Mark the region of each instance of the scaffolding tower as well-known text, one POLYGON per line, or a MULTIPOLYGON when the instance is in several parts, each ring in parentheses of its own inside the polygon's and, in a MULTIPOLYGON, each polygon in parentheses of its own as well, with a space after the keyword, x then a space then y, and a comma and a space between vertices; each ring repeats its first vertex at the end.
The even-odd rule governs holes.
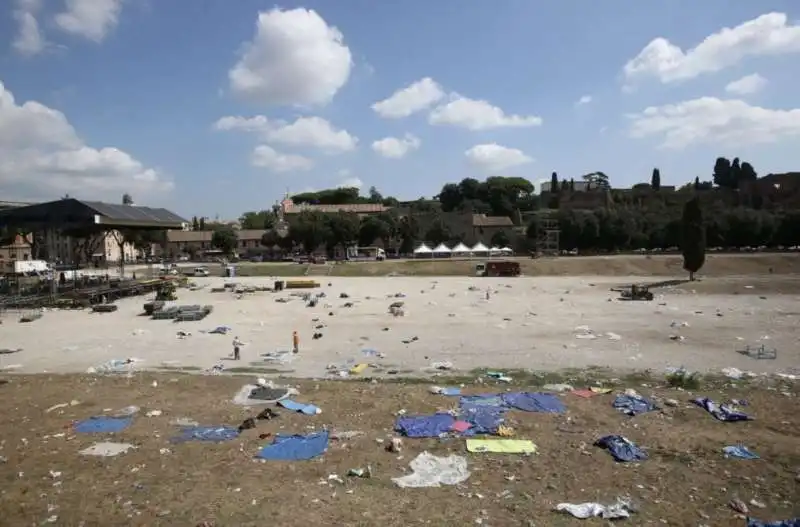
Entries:
POLYGON ((536 238, 536 251, 537 255, 559 256, 560 252, 560 229, 558 219, 553 215, 542 215, 538 218, 536 238))

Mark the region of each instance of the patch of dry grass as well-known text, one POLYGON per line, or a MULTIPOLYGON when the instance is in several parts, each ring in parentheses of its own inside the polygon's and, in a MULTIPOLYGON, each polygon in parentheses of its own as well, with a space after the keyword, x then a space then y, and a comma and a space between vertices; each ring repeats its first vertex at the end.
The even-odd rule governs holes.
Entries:
MULTIPOLYGON (((663 518, 670 525, 739 525, 727 503, 734 497, 763 501, 768 507, 754 514, 765 519, 786 518, 797 512, 797 472, 800 467, 796 389, 783 386, 776 390, 726 384, 696 392, 717 399, 747 399, 756 422, 722 423, 688 403, 691 393, 666 387, 653 388, 651 382, 629 384, 645 395, 679 400, 681 405, 633 418, 622 416, 611 407, 612 394, 586 399, 564 394, 568 414, 552 415, 510 412, 510 422, 519 438, 531 438, 540 448, 537 456, 466 454, 463 439, 405 439, 402 453, 388 453, 378 441, 390 437, 397 410, 422 414, 453 406, 457 400, 429 393, 425 383, 384 382, 298 381, 299 400, 319 405, 324 413, 312 417, 286 412, 229 442, 169 444, 176 430, 169 420, 185 416, 206 424, 236 425, 256 412, 235 406, 229 401, 245 380, 241 378, 152 373, 126 378, 75 376, 12 376, 1 386, 0 423, 3 429, 0 507, 0 525, 37 525, 55 514, 58 525, 193 525, 206 520, 217 526, 376 525, 467 525, 482 517, 487 525, 572 525, 579 522, 551 511, 556 502, 606 501, 627 493, 642 509, 630 525, 658 524, 663 518), (317 460, 298 462, 259 462, 253 454, 270 439, 259 439, 259 434, 302 433, 323 427, 364 432, 358 439, 331 442, 328 452, 317 460), (463 486, 422 489, 399 489, 390 479, 405 472, 410 461, 424 450, 441 455, 456 453, 467 456, 472 474, 463 486), (114 458, 90 458, 77 455, 80 449, 109 438, 71 433, 73 421, 131 404, 143 408, 131 427, 109 440, 134 443, 137 449, 114 458), (619 432, 649 450, 650 459, 634 467, 615 463, 607 453, 590 446, 597 436, 619 432), (763 458, 757 461, 724 459, 722 446, 743 442, 763 458), (375 473, 371 479, 346 477, 347 470, 370 465, 375 473), (81 403, 47 413, 48 407, 74 399, 81 403), (163 410, 159 417, 144 417, 145 410, 163 410), (331 473, 341 476, 345 484, 327 480, 331 473)), ((465 393, 507 390, 509 386, 465 385, 465 393)), ((535 377, 520 377, 522 385, 535 377)))

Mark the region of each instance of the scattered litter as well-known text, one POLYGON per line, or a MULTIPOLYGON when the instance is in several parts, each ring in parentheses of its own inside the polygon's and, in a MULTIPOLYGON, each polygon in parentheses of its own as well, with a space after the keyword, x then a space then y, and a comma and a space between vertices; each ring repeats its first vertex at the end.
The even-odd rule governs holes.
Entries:
POLYGON ((607 332, 606 335, 610 341, 618 341, 622 339, 621 335, 611 332, 607 332))
POLYGON ((437 361, 439 362, 434 362, 431 364, 431 368, 437 370, 452 370, 454 366, 453 366, 452 362, 448 361, 437 361))
POLYGON ((624 437, 619 435, 608 435, 597 440, 593 445, 608 450, 614 459, 619 462, 626 462, 646 460, 648 456, 645 452, 631 441, 624 437))
POLYGON ((362 373, 363 371, 367 369, 369 365, 366 363, 359 363, 361 364, 357 364, 349 369, 349 373, 355 375, 362 373))
POLYGON ((250 384, 244 385, 234 396, 232 402, 242 406, 249 406, 263 404, 274 404, 282 399, 297 394, 296 390, 290 388, 274 386, 271 382, 261 386, 250 384))
POLYGON ((370 478, 372 477, 372 468, 368 465, 366 469, 360 468, 349 469, 347 475, 351 477, 370 478))
POLYGON ((73 427, 75 433, 115 433, 120 432, 130 426, 133 418, 127 417, 96 416, 85 420, 76 422, 73 427))
POLYGON ((294 359, 294 355, 291 351, 287 350, 280 350, 273 352, 268 352, 261 355, 261 356, 265 362, 285 364, 290 362, 294 359))
POLYGON ((734 380, 739 380, 748 377, 754 376, 755 375, 749 372, 745 372, 737 368, 732 367, 722 368, 721 372, 727 377, 734 380))
POLYGON ((546 384, 541 388, 546 391, 559 392, 566 392, 575 390, 573 386, 565 383, 560 383, 558 384, 546 384))
POLYGON ((172 420, 169 424, 181 427, 193 427, 200 426, 198 422, 190 418, 184 417, 179 417, 172 420))
POLYGON ((364 432, 360 431, 334 431, 329 434, 330 439, 339 440, 351 440, 357 437, 360 437, 364 435, 364 432))
POLYGON ((629 499, 625 498, 618 498, 614 504, 606 505, 594 502, 580 503, 582 504, 561 503, 556 506, 556 511, 565 512, 576 518, 585 519, 596 517, 600 517, 604 519, 621 519, 630 517, 630 514, 635 512, 629 499))
POLYGON ((574 395, 584 398, 590 398, 595 396, 600 395, 611 393, 612 389, 610 388, 605 388, 591 387, 587 389, 573 390, 571 393, 574 395))
POLYGON ((750 416, 729 405, 724 404, 718 405, 710 398, 705 397, 703 398, 696 398, 691 401, 694 403, 704 409, 718 420, 725 422, 734 422, 752 420, 750 416))
POLYGON ((282 407, 288 410, 297 412, 302 413, 306 415, 317 415, 321 413, 321 409, 312 404, 299 403, 290 399, 281 399, 277 404, 282 407))
POLYGON ((447 387, 433 386, 429 388, 429 392, 433 394, 443 395, 450 396, 457 396, 461 394, 461 389, 457 387, 447 387))
POLYGON ((129 358, 125 359, 113 359, 94 367, 87 368, 87 373, 92 374, 97 373, 101 374, 124 373, 128 373, 133 370, 138 360, 133 358, 129 358))
POLYGON ((487 371, 485 376, 498 380, 502 382, 509 383, 513 380, 510 376, 505 375, 503 372, 493 371, 487 371))
POLYGON ((612 404, 614 408, 623 413, 630 416, 635 416, 659 409, 656 404, 637 394, 634 393, 618 394, 612 404))
POLYGON ((180 443, 188 441, 204 441, 219 442, 231 440, 239 436, 240 432, 238 429, 226 426, 193 426, 183 428, 180 434, 170 440, 174 443, 180 443))
POLYGON ((145 416, 148 417, 155 417, 163 415, 161 410, 152 410, 147 412, 146 412, 145 416))
POLYGON ((209 334, 218 334, 225 335, 232 330, 232 328, 228 326, 219 326, 209 331, 206 332, 209 334))
POLYGON ((578 339, 589 340, 597 339, 597 335, 591 330, 589 326, 579 326, 575 328, 576 335, 574 336, 578 339))
POLYGON ((78 403, 80 402, 76 400, 72 400, 68 403, 60 403, 52 406, 46 410, 45 409, 45 413, 49 413, 55 410, 63 408, 70 406, 75 406, 81 403, 78 403))
POLYGON ((748 460, 759 459, 759 456, 750 450, 747 446, 741 445, 735 445, 731 446, 726 446, 723 448, 723 452, 726 458, 731 457, 748 460))
POLYGON ((99 443, 96 443, 89 447, 79 452, 81 455, 105 457, 113 457, 125 453, 129 450, 135 448, 134 445, 126 443, 103 442, 99 443))
POLYGON ((737 353, 744 355, 757 360, 771 359, 773 360, 777 358, 777 348, 767 348, 764 344, 757 346, 746 345, 743 349, 736 349, 737 353))
POLYGON ((469 452, 476 453, 500 453, 523 454, 535 454, 537 451, 537 447, 531 440, 507 439, 467 439, 466 443, 466 447, 469 452))
POLYGON ((272 443, 264 447, 257 453, 256 457, 263 459, 288 461, 299 460, 307 460, 324 454, 328 447, 329 435, 327 431, 322 431, 304 435, 287 435, 279 434, 274 438, 272 443))
POLYGON ((409 488, 438 487, 442 485, 457 485, 467 480, 470 475, 465 456, 451 455, 447 457, 434 456, 426 451, 417 456, 409 465, 413 473, 400 477, 392 478, 393 482, 400 487, 409 488))

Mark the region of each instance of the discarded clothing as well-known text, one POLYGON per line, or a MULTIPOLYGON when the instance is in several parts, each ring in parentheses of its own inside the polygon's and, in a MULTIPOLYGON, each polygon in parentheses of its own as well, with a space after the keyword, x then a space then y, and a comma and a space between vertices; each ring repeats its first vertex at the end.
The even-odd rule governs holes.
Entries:
POLYGON ((617 435, 609 435, 601 438, 596 441, 594 445, 601 448, 607 449, 614 459, 619 462, 626 462, 646 460, 648 456, 643 450, 625 437, 617 435))
POLYGON ((445 413, 438 413, 433 415, 423 416, 412 416, 402 417, 397 420, 395 426, 396 431, 408 437, 414 438, 431 437, 439 437, 451 431, 452 427, 456 420, 451 414, 445 413))
POLYGON ((120 432, 130 426, 132 422, 132 418, 128 417, 119 417, 97 416, 81 421, 74 424, 73 428, 76 433, 115 433, 120 432))
POLYGON ((481 453, 485 452, 490 453, 530 454, 538 452, 535 444, 529 440, 507 439, 467 439, 466 446, 468 451, 474 453, 481 453))
POLYGON ((632 512, 634 512, 629 500, 618 498, 614 504, 606 505, 594 502, 580 503, 582 504, 561 503, 556 506, 556 511, 565 512, 576 518, 582 519, 586 519, 594 517, 600 517, 604 519, 617 519, 628 518, 632 512))
POLYGON ((718 420, 725 422, 734 422, 752 420, 752 417, 726 404, 717 405, 712 399, 705 397, 693 399, 692 402, 704 409, 718 420))
POLYGON ((288 410, 302 413, 306 415, 316 415, 321 413, 321 409, 312 404, 299 403, 290 399, 279 400, 277 404, 284 408, 288 410))
POLYGON ((752 518, 747 517, 746 527, 800 527, 800 518, 796 518, 771 522, 765 522, 752 518))
POLYGON ((470 473, 467 467, 467 461, 465 457, 456 455, 451 455, 447 457, 441 457, 433 455, 425 451, 412 460, 409 465, 413 473, 400 477, 392 478, 393 482, 400 487, 409 488, 438 487, 442 485, 457 485, 468 479, 470 473))
POLYGON ((722 449, 726 457, 732 457, 749 460, 755 459, 759 459, 758 455, 751 451, 746 446, 742 445, 735 445, 731 446, 726 446, 722 449))
POLYGON ((508 406, 515 409, 531 412, 562 413, 566 412, 566 407, 558 396, 548 393, 539 393, 517 392, 515 393, 507 393, 502 395, 503 402, 508 406))
POLYGON ((230 330, 231 332, 231 328, 227 326, 219 326, 209 331, 208 330, 208 334, 217 334, 226 335, 230 330))
POLYGON ((206 441, 219 442, 231 440, 239 436, 240 432, 237 428, 226 426, 196 426, 192 427, 186 427, 181 430, 181 434, 170 440, 174 443, 179 443, 189 441, 206 441))
POLYGON ((644 397, 638 395, 618 394, 612 404, 614 408, 623 413, 630 416, 634 416, 652 411, 657 410, 658 406, 644 397))
POLYGON ((105 457, 113 457, 126 452, 131 449, 135 448, 134 445, 125 443, 101 442, 103 443, 97 443, 79 452, 81 455, 105 457))
POLYGON ((307 460, 324 454, 328 447, 329 435, 327 431, 322 431, 304 435, 290 435, 278 434, 270 445, 268 445, 259 450, 256 457, 263 459, 288 461, 307 460))
POLYGON ((467 431, 468 430, 472 427, 471 423, 464 421, 455 421, 452 427, 452 430, 458 432, 462 433, 467 431))

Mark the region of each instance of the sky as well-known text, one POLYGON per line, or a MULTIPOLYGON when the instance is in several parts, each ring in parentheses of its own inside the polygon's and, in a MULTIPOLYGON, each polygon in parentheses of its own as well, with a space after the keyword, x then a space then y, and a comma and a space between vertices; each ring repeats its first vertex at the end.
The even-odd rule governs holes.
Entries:
POLYGON ((164 206, 183 216, 237 218, 243 211, 267 208, 286 193, 353 185, 405 199, 436 195, 443 184, 468 177, 521 176, 535 183, 548 180, 555 170, 563 180, 602 170, 616 188, 648 181, 654 166, 660 169, 663 185, 710 179, 716 156, 739 157, 752 163, 759 175, 800 169, 796 154, 800 139, 800 4, 795 0, 766 0, 758 2, 651 0, 647 2, 515 0, 493 2, 454 0, 387 2, 355 0, 272 3, 264 1, 48 0, 7 0, 0 9, 0 200, 53 200, 64 195, 117 202, 128 192, 139 205, 164 206))

